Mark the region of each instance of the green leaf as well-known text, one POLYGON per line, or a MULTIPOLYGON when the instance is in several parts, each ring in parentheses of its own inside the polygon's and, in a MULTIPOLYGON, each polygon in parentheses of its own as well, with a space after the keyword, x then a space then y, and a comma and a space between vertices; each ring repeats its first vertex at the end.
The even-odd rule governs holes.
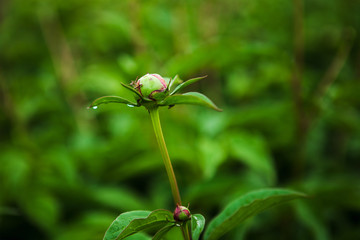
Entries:
POLYGON ((186 81, 180 84, 172 91, 171 95, 172 95, 178 92, 187 86, 196 82, 207 77, 208 76, 203 76, 201 77, 193 78, 186 81))
POLYGON ((198 240, 200 236, 200 235, 203 230, 205 226, 205 217, 200 214, 193 214, 191 217, 191 224, 192 240, 198 240))
POLYGON ((303 226, 307 227, 313 235, 313 239, 320 240, 324 240, 331 239, 329 230, 325 223, 324 222, 320 220, 320 217, 314 209, 311 209, 311 206, 302 201, 300 202, 296 202, 295 207, 297 219, 303 224, 303 226))
POLYGON ((58 225, 60 213, 60 205, 57 198, 53 196, 48 192, 43 191, 39 190, 34 192, 23 192, 26 193, 21 199, 19 196, 19 201, 21 204, 22 210, 26 213, 27 217, 31 220, 32 223, 37 225, 46 232, 46 231, 51 232, 51 230, 56 228, 58 225))
POLYGON ((151 212, 149 211, 129 211, 131 212, 126 212, 119 215, 112 223, 106 232, 104 238, 104 240, 108 240, 117 239, 119 236, 128 225, 134 220, 148 217, 151 212))
POLYGON ((135 94, 142 99, 143 99, 143 98, 139 92, 134 88, 133 87, 128 85, 121 82, 120 82, 122 86, 128 90, 129 90, 135 94))
POLYGON ((120 187, 114 188, 116 187, 98 187, 91 189, 91 198, 97 202, 105 206, 111 207, 121 211, 125 211, 135 209, 144 208, 145 203, 140 200, 142 199, 132 192, 126 189, 120 187))
POLYGON ((129 105, 134 106, 139 106, 138 104, 130 101, 126 99, 116 96, 105 96, 98 98, 92 102, 88 109, 96 109, 99 105, 103 104, 114 103, 120 103, 129 105))
POLYGON ((178 104, 187 104, 200 105, 208 107, 218 111, 223 111, 217 107, 209 98, 202 94, 197 92, 187 92, 189 93, 171 95, 166 98, 157 105, 164 106, 170 106, 178 104))
POLYGON ((175 225, 175 227, 171 228, 166 235, 163 236, 162 240, 182 240, 184 239, 182 231, 180 226, 175 225))
POLYGON ((294 199, 307 196, 302 193, 290 190, 284 189, 265 189, 248 193, 242 196, 231 203, 216 217, 211 221, 208 228, 206 229, 204 237, 205 240, 213 240, 217 239, 232 229, 237 225, 243 222, 248 218, 257 214, 267 209, 281 204, 294 199))
POLYGON ((269 185, 274 184, 276 176, 275 169, 271 155, 265 139, 260 135, 244 132, 236 132, 232 131, 226 138, 228 141, 228 145, 230 150, 230 154, 237 160, 242 162, 251 168, 264 178, 269 185))
POLYGON ((162 228, 156 233, 152 239, 153 240, 161 240, 165 234, 169 232, 174 226, 175 228, 175 224, 170 224, 172 225, 168 225, 162 228))
POLYGON ((197 140, 196 144, 193 145, 197 152, 197 159, 198 157, 197 163, 200 167, 204 178, 208 179, 212 178, 215 174, 219 166, 225 161, 227 157, 227 153, 225 151, 226 148, 216 139, 202 137, 197 140))
POLYGON ((126 238, 126 240, 151 240, 152 238, 146 234, 144 233, 140 233, 142 232, 138 233, 137 233, 126 238))
POLYGON ((131 235, 143 230, 155 229, 159 229, 163 227, 171 221, 174 221, 173 215, 170 211, 166 210, 156 210, 152 212, 148 211, 132 211, 124 213, 118 216, 110 226, 104 236, 104 240, 108 240, 123 239, 131 235))
POLYGON ((170 79, 167 89, 170 90, 171 90, 174 84, 176 84, 174 85, 178 84, 182 83, 182 81, 177 74, 174 78, 170 79))

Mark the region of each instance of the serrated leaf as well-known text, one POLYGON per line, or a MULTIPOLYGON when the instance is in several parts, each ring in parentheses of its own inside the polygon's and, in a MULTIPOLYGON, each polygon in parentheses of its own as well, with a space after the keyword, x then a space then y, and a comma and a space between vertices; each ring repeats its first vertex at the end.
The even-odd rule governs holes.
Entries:
POLYGON ((138 104, 130 101, 121 97, 115 96, 104 96, 99 98, 98 98, 92 102, 90 106, 87 108, 92 109, 90 108, 95 109, 100 105, 102 104, 115 103, 119 103, 126 104, 132 106, 138 106, 138 104))
POLYGON ((162 228, 153 236, 152 240, 161 240, 163 236, 167 233, 174 227, 175 227, 175 224, 170 224, 172 225, 168 225, 162 228))
POLYGON ((187 86, 196 82, 207 77, 208 76, 203 76, 201 77, 193 78, 186 81, 180 84, 172 91, 171 95, 172 95, 178 92, 187 86))
POLYGON ((205 217, 200 214, 193 214, 191 217, 191 228, 192 240, 198 240, 200 236, 200 235, 203 230, 205 226, 205 217))
POLYGON ((166 98, 157 105, 164 106, 172 106, 178 104, 189 104, 205 106, 213 109, 219 111, 223 111, 217 107, 209 98, 202 94, 197 92, 187 92, 189 93, 171 95, 166 98))
POLYGON ((248 193, 242 196, 231 203, 216 217, 211 221, 208 227, 205 232, 204 239, 207 240, 213 240, 218 239, 237 225, 244 221, 248 218, 274 206, 281 204, 300 197, 306 197, 303 193, 285 189, 265 189, 248 193))
POLYGON ((104 240, 113 240, 117 239, 120 240, 125 238, 131 235, 143 230, 154 229, 159 229, 163 227, 171 221, 174 221, 173 215, 170 211, 166 210, 156 210, 152 212, 148 211, 133 211, 124 213, 118 216, 110 226, 104 236, 104 240))

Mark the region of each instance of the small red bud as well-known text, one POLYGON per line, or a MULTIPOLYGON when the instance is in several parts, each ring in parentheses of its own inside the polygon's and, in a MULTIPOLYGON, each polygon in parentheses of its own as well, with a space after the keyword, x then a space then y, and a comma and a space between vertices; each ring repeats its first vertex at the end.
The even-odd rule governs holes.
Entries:
POLYGON ((191 214, 188 208, 185 208, 187 207, 177 205, 176 209, 174 211, 174 219, 179 222, 184 222, 190 219, 191 218, 191 214))

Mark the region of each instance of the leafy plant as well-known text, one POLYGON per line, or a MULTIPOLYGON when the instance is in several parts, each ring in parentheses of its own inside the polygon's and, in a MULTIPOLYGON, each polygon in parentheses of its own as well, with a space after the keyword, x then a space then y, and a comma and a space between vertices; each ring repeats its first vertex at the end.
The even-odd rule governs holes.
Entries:
MULTIPOLYGON (((155 232, 153 239, 161 239, 173 228, 180 228, 185 240, 198 240, 205 226, 205 218, 200 214, 191 214, 189 209, 182 205, 180 194, 175 175, 162 132, 159 115, 158 107, 165 106, 172 107, 179 104, 191 104, 205 106, 218 111, 222 111, 209 98, 202 94, 197 92, 191 92, 180 94, 178 92, 187 86, 204 78, 204 77, 194 78, 184 82, 180 82, 177 76, 172 79, 165 79, 157 74, 147 74, 128 85, 122 84, 123 87, 135 94, 135 102, 129 100, 118 96, 107 96, 101 97, 93 101, 89 108, 97 109, 100 104, 115 103, 126 104, 131 107, 137 107, 144 106, 149 112, 157 141, 163 160, 170 184, 175 206, 175 209, 173 213, 167 210, 141 211, 131 211, 120 214, 109 227, 104 237, 104 240, 124 239, 141 231, 155 232)), ((204 235, 204 240, 216 240, 248 218, 257 214, 269 208, 297 198, 304 197, 304 194, 290 190, 282 189, 266 189, 246 194, 235 200, 231 203, 216 217, 211 221, 204 235)))

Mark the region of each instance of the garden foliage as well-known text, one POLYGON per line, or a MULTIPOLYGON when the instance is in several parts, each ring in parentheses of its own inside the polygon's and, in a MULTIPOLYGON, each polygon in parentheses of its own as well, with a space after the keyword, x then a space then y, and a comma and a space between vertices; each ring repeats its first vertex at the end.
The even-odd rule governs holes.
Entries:
MULTIPOLYGON (((296 0, 292 1, 246 0, 171 1, 95 0, 50 1, 32 0, 3 0, 0 6, 0 239, 57 240, 80 239, 95 240, 102 239, 107 228, 121 213, 136 210, 145 219, 153 209, 174 209, 171 194, 148 114, 143 109, 117 104, 100 105, 96 110, 86 109, 91 101, 102 95, 117 95, 132 100, 134 95, 122 86, 146 74, 155 72, 168 77, 178 74, 179 80, 208 75, 204 79, 186 87, 186 92, 202 92, 224 110, 220 113, 197 106, 178 105, 160 110, 164 134, 177 177, 184 205, 189 202, 194 221, 201 226, 206 218, 204 231, 194 224, 193 229, 200 239, 210 239, 220 234, 215 221, 230 215, 216 215, 233 204, 243 207, 240 199, 255 190, 278 187, 294 189, 307 194, 307 198, 264 211, 233 228, 220 239, 317 239, 360 239, 360 203, 360 96, 360 55, 359 20, 360 4, 356 1, 296 0)), ((176 239, 182 236, 178 228, 161 228, 166 239, 176 239)), ((150 231, 133 235, 126 239, 149 239, 150 231)))

